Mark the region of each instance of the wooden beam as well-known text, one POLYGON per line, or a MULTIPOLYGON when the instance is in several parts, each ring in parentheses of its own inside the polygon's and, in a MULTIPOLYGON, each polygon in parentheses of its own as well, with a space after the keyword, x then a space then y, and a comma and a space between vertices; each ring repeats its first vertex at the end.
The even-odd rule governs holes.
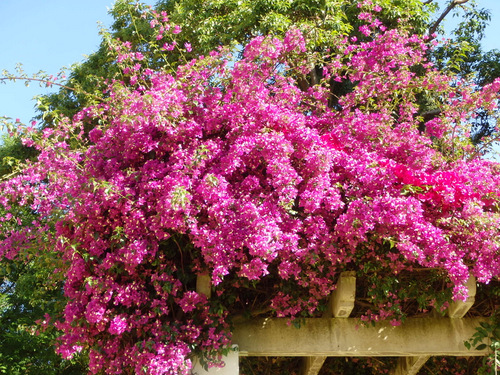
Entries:
POLYGON ((356 279, 354 271, 345 271, 347 272, 342 272, 337 283, 337 288, 332 293, 328 310, 331 316, 338 318, 348 318, 354 308, 356 289, 356 279))
POLYGON ((321 318, 305 319, 300 330, 289 324, 289 320, 285 318, 268 318, 248 321, 235 325, 233 332, 233 343, 239 345, 240 356, 336 356, 359 357, 392 356, 484 356, 488 354, 488 349, 480 350, 467 350, 463 343, 475 333, 475 328, 487 318, 465 318, 459 319, 437 318, 408 318, 401 326, 391 326, 389 322, 380 322, 373 326, 364 327, 358 319, 321 318))
POLYGON ((468 291, 468 298, 464 301, 453 301, 448 308, 446 312, 449 318, 463 318, 475 302, 476 288, 477 290, 476 282, 476 278, 471 274, 469 278, 465 285, 468 291))
POLYGON ((199 274, 197 275, 196 284, 196 291, 197 293, 205 295, 209 300, 211 296, 211 278, 209 274, 199 274))

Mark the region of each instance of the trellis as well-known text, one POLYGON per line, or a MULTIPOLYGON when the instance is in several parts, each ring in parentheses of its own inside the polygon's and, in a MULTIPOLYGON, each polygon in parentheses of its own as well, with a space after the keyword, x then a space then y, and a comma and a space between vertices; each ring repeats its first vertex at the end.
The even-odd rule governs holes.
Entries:
MULTIPOLYGON (((353 272, 344 272, 340 275, 336 290, 331 295, 327 311, 323 317, 306 319, 299 329, 288 324, 288 319, 278 318, 254 319, 236 324, 233 333, 233 342, 239 349, 225 358, 226 367, 220 369, 216 368, 206 371, 199 364, 195 364, 192 374, 227 375, 239 375, 239 357, 249 356, 304 357, 301 375, 317 375, 327 357, 399 357, 397 365, 392 371, 390 375, 415 375, 431 356, 487 356, 490 349, 468 350, 463 343, 475 333, 475 328, 487 318, 463 318, 474 303, 476 291, 476 280, 472 275, 466 284, 469 294, 468 300, 452 302, 446 312, 446 317, 435 314, 420 318, 408 318, 400 326, 393 326, 388 322, 380 322, 373 326, 362 326, 359 319, 349 318, 355 302, 356 279, 353 272)), ((197 282, 197 291, 210 297, 210 279, 206 276, 199 276, 197 282)))

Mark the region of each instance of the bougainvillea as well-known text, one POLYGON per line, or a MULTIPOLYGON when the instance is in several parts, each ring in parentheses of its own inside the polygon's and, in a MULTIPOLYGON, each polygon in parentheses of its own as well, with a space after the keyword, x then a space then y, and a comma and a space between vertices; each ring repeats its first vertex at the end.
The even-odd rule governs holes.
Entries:
MULTIPOLYGON (((393 319, 396 325, 403 314, 395 308, 406 298, 403 289, 384 290, 376 281, 386 275, 408 274, 415 270, 435 270, 452 286, 454 299, 466 298, 465 283, 471 272, 483 284, 500 275, 498 195, 500 189, 499 164, 483 159, 468 141, 469 120, 479 108, 495 109, 500 80, 480 89, 436 72, 425 58, 428 40, 394 30, 385 30, 372 14, 363 14, 365 40, 341 38, 326 57, 308 51, 301 31, 291 29, 283 40, 257 36, 244 49, 243 59, 235 62, 224 49, 189 62, 172 74, 153 71, 141 65, 142 55, 125 44, 115 44, 117 63, 123 67, 123 81, 111 82, 101 104, 83 110, 72 120, 64 119, 41 132, 25 128, 25 142, 39 149, 38 161, 27 163, 21 172, 1 183, 3 205, 1 255, 10 258, 37 251, 55 251, 66 261, 64 289, 68 302, 63 315, 54 323, 62 332, 58 350, 66 359, 83 350, 89 353, 89 373, 187 374, 195 353, 215 363, 221 351, 230 347, 230 319, 247 290, 261 290, 265 304, 277 316, 314 316, 334 288, 339 271, 354 270, 371 275, 373 295, 383 290, 373 310, 364 312, 364 319, 393 319), (302 92, 297 83, 315 66, 323 68, 323 81, 302 92), (329 86, 334 81, 349 81, 352 87, 332 109, 329 86), (214 295, 209 299, 196 291, 196 275, 210 274, 214 295), (30 207, 32 222, 24 222, 14 214, 19 206, 30 207), (424 120, 425 105, 438 114, 430 120, 424 120)), ((169 27, 166 15, 158 15, 154 24, 165 53, 174 47, 178 28, 169 27)))

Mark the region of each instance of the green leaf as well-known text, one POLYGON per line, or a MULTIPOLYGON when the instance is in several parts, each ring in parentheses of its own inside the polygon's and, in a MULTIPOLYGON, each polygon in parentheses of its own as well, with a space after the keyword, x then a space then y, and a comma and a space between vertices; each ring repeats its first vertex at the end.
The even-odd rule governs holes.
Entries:
POLYGON ((485 344, 481 344, 479 345, 474 349, 479 350, 483 350, 488 346, 485 344))
POLYGON ((484 322, 480 322, 480 326, 486 329, 486 330, 490 330, 491 329, 491 325, 488 323, 484 322))

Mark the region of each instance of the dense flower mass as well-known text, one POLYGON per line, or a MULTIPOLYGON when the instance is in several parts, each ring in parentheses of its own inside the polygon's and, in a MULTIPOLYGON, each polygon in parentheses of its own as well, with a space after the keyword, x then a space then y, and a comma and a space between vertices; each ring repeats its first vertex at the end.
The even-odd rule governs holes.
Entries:
MULTIPOLYGON (((37 161, 27 164, 23 172, 1 183, 3 205, 1 255, 11 258, 37 246, 59 252, 67 262, 65 292, 69 302, 57 325, 62 332, 58 351, 67 358, 84 349, 89 351, 90 372, 168 374, 188 373, 192 353, 204 353, 211 361, 230 344, 229 316, 252 285, 265 290, 268 305, 277 316, 312 316, 334 288, 337 273, 346 270, 399 274, 421 268, 437 270, 453 287, 454 298, 466 298, 463 285, 471 272, 484 284, 500 274, 498 201, 500 189, 499 164, 477 157, 467 139, 468 123, 478 108, 495 109, 500 80, 480 90, 436 72, 425 59, 426 41, 394 30, 386 31, 374 20, 361 30, 367 40, 341 39, 328 56, 309 54, 301 32, 291 29, 283 40, 257 37, 246 46, 242 60, 229 64, 229 57, 223 50, 185 64, 173 75, 141 68, 139 55, 121 46, 119 64, 128 64, 125 82, 111 82, 106 101, 44 131, 41 137, 27 130, 26 143, 34 142, 40 153, 37 161), (215 294, 210 300, 195 289, 197 274, 210 273, 215 294), (313 65, 322 66, 324 79, 306 90, 298 89, 313 65), (32 223, 16 222, 15 209, 27 205, 38 215, 32 223), (332 98, 331 84, 350 83, 350 90, 340 98, 332 98), (440 114, 424 122, 423 98, 440 114)), ((390 307, 405 297, 394 290, 386 293, 378 312, 366 312, 370 318, 400 318, 390 307)))

